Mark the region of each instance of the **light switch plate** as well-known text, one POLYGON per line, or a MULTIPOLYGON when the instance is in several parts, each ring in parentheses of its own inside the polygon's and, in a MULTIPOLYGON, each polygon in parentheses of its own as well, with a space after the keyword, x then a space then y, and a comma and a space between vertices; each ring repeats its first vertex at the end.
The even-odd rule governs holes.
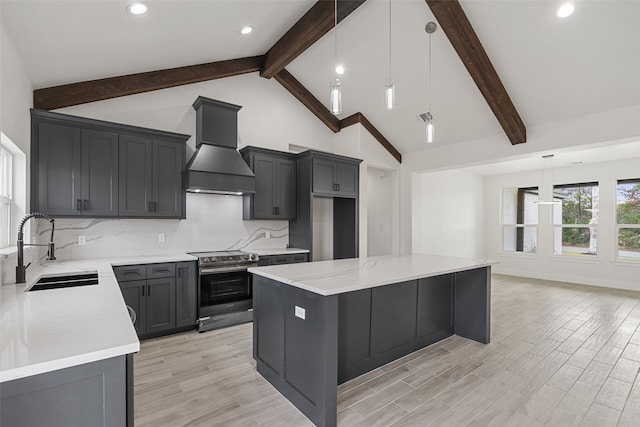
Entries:
POLYGON ((86 236, 84 235, 78 235, 78 239, 77 244, 80 246, 82 246, 86 245, 86 236))
POLYGON ((165 243, 166 239, 166 235, 163 233, 159 233, 158 236, 158 242, 161 243, 165 243))
POLYGON ((306 311, 304 308, 297 306, 295 306, 295 310, 294 312, 296 317, 301 318, 299 319, 305 320, 306 316, 306 311))

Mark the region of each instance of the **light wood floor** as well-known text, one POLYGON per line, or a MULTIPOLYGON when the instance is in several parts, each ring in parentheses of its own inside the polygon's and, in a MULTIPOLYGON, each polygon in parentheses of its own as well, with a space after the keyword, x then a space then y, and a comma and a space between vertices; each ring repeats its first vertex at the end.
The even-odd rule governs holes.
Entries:
MULTIPOLYGON (((640 379, 637 374, 640 367, 640 293, 537 280, 494 275, 492 286, 492 343, 486 346, 454 336, 339 386, 338 424, 342 426, 487 426, 535 426, 539 425, 640 426, 640 379)), ((140 353, 135 356, 136 426, 306 426, 312 424, 256 372, 252 354, 251 323, 202 334, 193 332, 142 342, 140 353)))

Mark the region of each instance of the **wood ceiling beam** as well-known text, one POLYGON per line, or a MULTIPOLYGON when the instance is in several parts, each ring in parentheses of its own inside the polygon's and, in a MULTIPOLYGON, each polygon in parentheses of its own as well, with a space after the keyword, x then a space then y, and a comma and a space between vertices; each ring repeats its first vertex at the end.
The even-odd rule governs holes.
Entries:
POLYGON ((256 56, 194 65, 133 74, 74 83, 34 90, 33 97, 34 108, 49 110, 130 95, 222 78, 260 71, 263 64, 264 56, 256 56))
POLYGON ((338 22, 340 22, 367 0, 319 0, 285 34, 269 49, 265 55, 264 67, 261 71, 261 77, 272 78, 296 58, 315 43, 335 26, 335 1, 338 1, 338 22))
POLYGON ((490 107, 507 136, 513 145, 526 142, 526 128, 474 30, 458 0, 425 0, 449 40, 490 107))
POLYGON ((321 102, 307 89, 285 69, 283 69, 274 76, 275 80, 277 81, 286 89, 328 127, 335 133, 340 132, 340 122, 329 110, 325 105, 321 102))
POLYGON ((320 101, 294 77, 285 69, 284 69, 274 76, 275 79, 330 129, 335 133, 339 132, 342 129, 357 123, 360 123, 400 164, 402 157, 400 153, 375 127, 363 114, 359 112, 351 115, 341 120, 335 117, 324 104, 320 101))
POLYGON ((357 123, 360 123, 400 164, 402 161, 402 155, 362 113, 359 112, 340 120, 340 129, 342 129, 357 123))

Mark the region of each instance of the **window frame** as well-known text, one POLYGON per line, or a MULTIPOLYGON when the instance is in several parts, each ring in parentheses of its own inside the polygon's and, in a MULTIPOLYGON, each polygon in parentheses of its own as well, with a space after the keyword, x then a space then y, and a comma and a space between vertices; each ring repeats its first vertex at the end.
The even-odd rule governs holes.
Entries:
MULTIPOLYGON (((585 228, 590 229, 594 228, 597 236, 600 230, 599 213, 598 216, 598 222, 593 224, 583 223, 573 224, 555 223, 555 212, 551 212, 551 252, 553 257, 557 257, 565 259, 586 260, 596 260, 600 258, 599 243, 596 240, 596 253, 592 254, 566 255, 562 252, 558 254, 555 250, 555 244, 556 232, 558 229, 562 230, 566 229, 585 228)), ((598 191, 600 188, 600 181, 590 181, 588 182, 584 182, 564 184, 553 184, 552 189, 553 198, 556 199, 556 189, 576 188, 587 187, 598 187, 598 191)), ((561 199, 561 220, 564 213, 564 199, 561 199)), ((598 192, 598 204, 599 202, 599 190, 598 192)), ((563 247, 561 240, 561 248, 563 247)))
POLYGON ((640 229, 640 224, 627 224, 618 222, 618 187, 620 184, 631 183, 640 184, 640 178, 622 179, 615 179, 615 195, 616 199, 614 215, 615 221, 615 238, 614 245, 615 261, 621 263, 626 263, 640 266, 640 256, 637 260, 626 258, 621 258, 619 246, 620 230, 623 229, 640 229))
POLYGON ((540 188, 537 186, 519 187, 505 187, 501 189, 500 196, 500 236, 499 251, 501 255, 508 256, 539 256, 539 235, 540 231, 539 224, 539 217, 537 223, 524 223, 524 210, 518 210, 520 194, 524 195, 527 192, 536 193, 539 201, 540 188), (516 204, 516 219, 515 223, 506 223, 504 216, 504 195, 506 190, 512 190, 517 189, 516 204), (535 252, 530 252, 524 251, 524 231, 527 227, 535 229, 535 252), (513 227, 516 231, 516 250, 512 251, 505 250, 504 241, 507 229, 512 229, 513 227), (518 250, 519 246, 523 250, 518 250), (522 222, 518 221, 522 218, 522 222))
POLYGON ((13 209, 13 199, 12 195, 13 191, 13 166, 14 158, 13 153, 0 144, 0 205, 2 209, 6 209, 6 223, 0 224, 3 232, 0 236, 0 249, 4 249, 11 246, 11 228, 13 209))

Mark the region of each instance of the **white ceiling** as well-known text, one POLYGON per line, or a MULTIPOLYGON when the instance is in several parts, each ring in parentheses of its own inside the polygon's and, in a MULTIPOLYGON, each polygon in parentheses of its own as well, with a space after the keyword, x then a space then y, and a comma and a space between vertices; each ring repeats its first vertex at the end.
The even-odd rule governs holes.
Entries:
MULTIPOLYGON (((112 0, 61 1, 57 0, 1 0, 0 5, 2 24, 12 39, 36 88, 124 74, 262 54, 314 4, 315 0, 232 0, 147 0, 152 8, 146 16, 131 16, 125 12, 128 1, 112 0), (239 27, 249 24, 256 29, 248 38, 239 35, 239 27)), ((640 0, 594 0, 577 2, 576 13, 562 21, 554 15, 561 1, 541 0, 461 0, 462 5, 527 127, 639 104, 640 95, 640 0)), ((360 110, 403 154, 424 149, 424 129, 415 117, 427 109, 427 37, 423 26, 434 19, 424 0, 392 0, 392 79, 397 88, 397 109, 388 113, 383 106, 383 91, 388 78, 388 4, 386 0, 369 0, 338 26, 338 57, 347 70, 343 78, 343 117, 360 110)), ((498 123, 442 31, 433 34, 433 88, 432 111, 435 117, 437 144, 449 144, 497 134, 509 144, 498 123)), ((286 68, 318 98, 328 104, 329 81, 333 78, 334 34, 330 32, 286 68)))

